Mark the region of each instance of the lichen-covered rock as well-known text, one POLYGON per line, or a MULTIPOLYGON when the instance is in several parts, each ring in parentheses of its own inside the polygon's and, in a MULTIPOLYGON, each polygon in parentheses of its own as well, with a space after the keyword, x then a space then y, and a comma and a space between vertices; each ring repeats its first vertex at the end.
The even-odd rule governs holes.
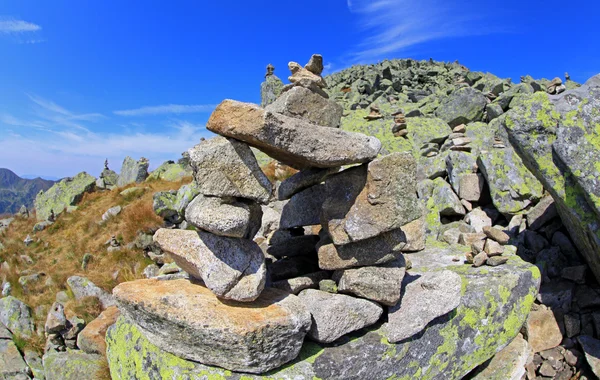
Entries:
POLYGON ((433 190, 430 198, 425 198, 427 203, 433 202, 436 210, 438 210, 440 216, 465 215, 466 212, 460 200, 449 184, 445 180, 438 176, 433 182, 433 190))
POLYGON ((325 184, 326 192, 326 198, 321 215, 322 223, 336 245, 343 245, 375 237, 398 228, 421 217, 422 212, 418 204, 416 193, 416 163, 413 157, 408 153, 394 153, 382 157, 373 161, 368 164, 346 170, 328 178, 325 184))
POLYGON ((277 76, 273 75, 267 75, 264 82, 261 85, 261 107, 265 107, 274 102, 281 93, 283 87, 283 83, 277 76))
POLYGON ((246 198, 265 204, 269 201, 272 191, 272 185, 259 167, 255 157, 247 144, 228 138, 217 137, 203 141, 189 150, 191 164, 194 170, 195 181, 201 194, 212 196, 224 196, 246 198))
POLYGON ((336 167, 349 164, 366 162, 376 157, 381 148, 381 144, 376 138, 356 133, 345 132, 339 129, 319 126, 303 120, 269 112, 249 103, 243 103, 231 100, 224 100, 211 115, 206 128, 216 133, 243 141, 259 149, 279 161, 298 169, 303 169, 309 167, 336 167))
POLYGON ((28 379, 31 372, 18 349, 12 340, 0 339, 0 379, 28 379))
POLYGON ((335 128, 339 127, 343 111, 343 108, 334 101, 326 98, 310 90, 300 86, 296 86, 280 95, 277 100, 265 108, 266 111, 282 114, 290 117, 301 118, 312 123, 322 126, 335 128))
POLYGON ((483 151, 478 158, 477 163, 489 186, 491 196, 495 207, 504 215, 511 216, 518 213, 522 213, 525 208, 541 199, 543 193, 543 189, 542 185, 525 166, 520 158, 510 146, 503 149, 493 149, 485 153, 483 151))
MULTIPOLYGON (((385 338, 380 324, 350 335, 349 339, 333 346, 307 342, 297 359, 285 366, 267 373, 265 377, 278 380, 308 379, 357 379, 417 378, 427 380, 436 379, 460 379, 510 343, 517 335, 533 303, 539 287, 540 274, 537 268, 512 255, 504 266, 476 268, 454 262, 457 252, 447 247, 440 248, 431 247, 422 252, 409 255, 414 267, 429 271, 446 269, 454 271, 462 277, 462 302, 456 310, 445 316, 437 319, 427 326, 423 333, 398 344, 389 344, 385 338), (488 320, 486 325, 479 323, 483 319, 488 320)), ((264 377, 231 372, 181 359, 161 350, 145 338, 138 328, 126 320, 121 319, 107 332, 108 356, 112 378, 135 378, 142 379, 163 378, 200 380, 208 378, 229 379, 264 379, 264 377)))
POLYGON ((107 308, 111 306, 115 305, 115 301, 111 294, 108 293, 102 289, 97 286, 87 278, 79 276, 72 276, 67 279, 67 285, 71 290, 76 300, 79 300, 86 297, 94 297, 98 298, 101 303, 103 308, 107 308))
POLYGON ((39 221, 46 220, 50 217, 52 210, 57 215, 70 206, 75 206, 80 202, 86 192, 94 191, 96 179, 85 172, 81 172, 72 178, 66 178, 55 184, 45 192, 38 194, 35 200, 36 217, 39 221))
POLYGON ((481 92, 469 87, 464 87, 453 92, 446 101, 441 104, 436 111, 436 116, 447 122, 452 127, 462 124, 466 124, 475 121, 481 121, 483 118, 485 107, 487 103, 486 97, 481 92))
POLYGON ((599 205, 600 193, 593 183, 598 179, 599 172, 594 165, 600 153, 599 134, 600 76, 592 77, 584 86, 575 90, 567 91, 557 96, 550 96, 540 91, 529 97, 518 107, 508 112, 504 124, 508 132, 511 142, 527 167, 542 183, 544 187, 553 197, 560 217, 571 236, 597 278, 600 278, 600 230, 599 205))
MULTIPOLYGON (((300 350, 305 336, 311 325, 310 315, 298 297, 275 289, 266 289, 260 297, 250 305, 231 302, 222 302, 203 286, 184 280, 163 281, 153 280, 140 280, 120 284, 114 290, 121 312, 130 321, 134 321, 141 333, 155 345, 180 357, 233 370, 254 373, 262 373, 278 367, 296 358, 300 350)), ((112 335, 112 327, 107 336, 109 362, 114 363, 115 355, 123 355, 119 348, 112 346, 110 342, 127 337, 112 335)), ((119 372, 111 369, 113 376, 119 372)))
POLYGON ((257 299, 264 287, 266 279, 266 269, 263 253, 255 241, 218 236, 206 232, 198 231, 159 229, 155 234, 153 239, 164 251, 169 253, 177 265, 194 277, 203 281, 209 289, 219 297, 244 302, 249 302, 257 299))
POLYGON ((132 157, 127 156, 124 160, 121 169, 117 183, 117 186, 121 187, 125 186, 129 184, 138 183, 145 181, 148 176, 148 172, 149 162, 146 158, 142 157, 139 161, 135 161, 132 157))
POLYGON ((487 363, 482 366, 474 376, 472 380, 521 380, 526 372, 525 367, 528 362, 533 359, 534 352, 520 333, 509 345, 499 352, 487 363))
POLYGON ((105 359, 100 355, 88 354, 78 350, 69 350, 65 352, 48 351, 43 357, 43 363, 46 380, 74 380, 98 378, 104 375, 103 371, 105 367, 105 359))
POLYGON ((426 143, 436 143, 440 144, 444 142, 448 136, 452 133, 452 130, 446 121, 438 118, 418 117, 412 117, 407 119, 407 125, 408 135, 417 151, 426 143))
POLYGON ((18 299, 12 296, 8 296, 0 299, 0 321, 12 334, 28 338, 34 333, 34 324, 31 308, 18 299))
POLYGON ((173 182, 182 180, 183 178, 192 176, 193 173, 190 167, 177 163, 171 161, 167 161, 150 173, 150 174, 146 180, 148 181, 153 180, 160 180, 169 181, 173 182))

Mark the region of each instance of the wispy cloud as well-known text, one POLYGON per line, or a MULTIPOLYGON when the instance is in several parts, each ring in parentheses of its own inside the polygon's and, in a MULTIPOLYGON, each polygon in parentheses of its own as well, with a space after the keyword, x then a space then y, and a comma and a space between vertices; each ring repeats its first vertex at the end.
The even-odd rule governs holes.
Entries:
POLYGON ((114 114, 121 116, 149 116, 153 115, 176 114, 198 113, 211 112, 217 105, 189 105, 167 104, 168 105, 150 106, 146 106, 134 109, 114 111, 114 114))
POLYGON ((355 62, 361 62, 383 57, 389 54, 405 50, 410 47, 433 40, 455 37, 486 34, 494 31, 490 26, 482 23, 486 15, 467 0, 455 1, 431 0, 347 0, 348 9, 358 16, 362 27, 367 35, 355 48, 350 59, 355 62))
POLYGON ((0 33, 7 34, 16 34, 30 32, 36 32, 42 29, 39 25, 29 22, 21 20, 10 18, 0 18, 0 33))

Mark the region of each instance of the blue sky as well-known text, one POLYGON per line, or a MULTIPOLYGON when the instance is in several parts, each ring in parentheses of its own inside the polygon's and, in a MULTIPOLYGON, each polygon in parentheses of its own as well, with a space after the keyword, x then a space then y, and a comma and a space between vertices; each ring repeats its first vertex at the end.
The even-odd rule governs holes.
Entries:
POLYGON ((586 0, 559 1, 509 0, 494 2, 475 0, 398 0, 210 1, 56 1, 8 0, 0 3, 0 167, 7 167, 19 174, 39 174, 58 177, 73 175, 83 170, 98 176, 106 157, 117 171, 125 155, 149 157, 154 168, 167 159, 176 159, 203 136, 210 136, 203 126, 215 105, 226 98, 259 103, 259 88, 267 63, 273 63, 279 78, 286 79, 288 61, 306 62, 312 53, 323 54, 328 72, 334 72, 358 63, 373 63, 386 58, 409 58, 448 61, 458 60, 472 70, 486 71, 518 81, 519 75, 530 74, 535 77, 562 77, 567 70, 574 80, 582 82, 600 71, 600 33, 597 29, 598 2, 586 0))

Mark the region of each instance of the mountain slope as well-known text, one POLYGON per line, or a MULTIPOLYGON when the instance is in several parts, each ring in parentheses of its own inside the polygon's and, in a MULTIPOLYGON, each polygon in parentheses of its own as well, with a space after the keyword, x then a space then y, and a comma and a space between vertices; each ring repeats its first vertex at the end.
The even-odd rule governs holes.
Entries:
POLYGON ((54 184, 54 181, 46 180, 40 178, 32 179, 23 179, 8 169, 0 168, 0 214, 9 213, 16 213, 23 204, 29 208, 33 207, 33 203, 36 196, 41 190, 46 190, 54 184))

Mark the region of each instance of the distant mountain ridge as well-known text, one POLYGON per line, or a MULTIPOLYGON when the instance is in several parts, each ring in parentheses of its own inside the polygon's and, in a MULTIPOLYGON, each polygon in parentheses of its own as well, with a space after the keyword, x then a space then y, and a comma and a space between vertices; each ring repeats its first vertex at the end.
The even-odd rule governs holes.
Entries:
POLYGON ((30 179, 25 179, 20 177, 10 170, 4 168, 0 168, 0 214, 11 213, 16 213, 22 205, 26 205, 28 208, 32 208, 36 196, 41 189, 45 191, 53 185, 55 181, 40 179, 42 178, 30 179))

